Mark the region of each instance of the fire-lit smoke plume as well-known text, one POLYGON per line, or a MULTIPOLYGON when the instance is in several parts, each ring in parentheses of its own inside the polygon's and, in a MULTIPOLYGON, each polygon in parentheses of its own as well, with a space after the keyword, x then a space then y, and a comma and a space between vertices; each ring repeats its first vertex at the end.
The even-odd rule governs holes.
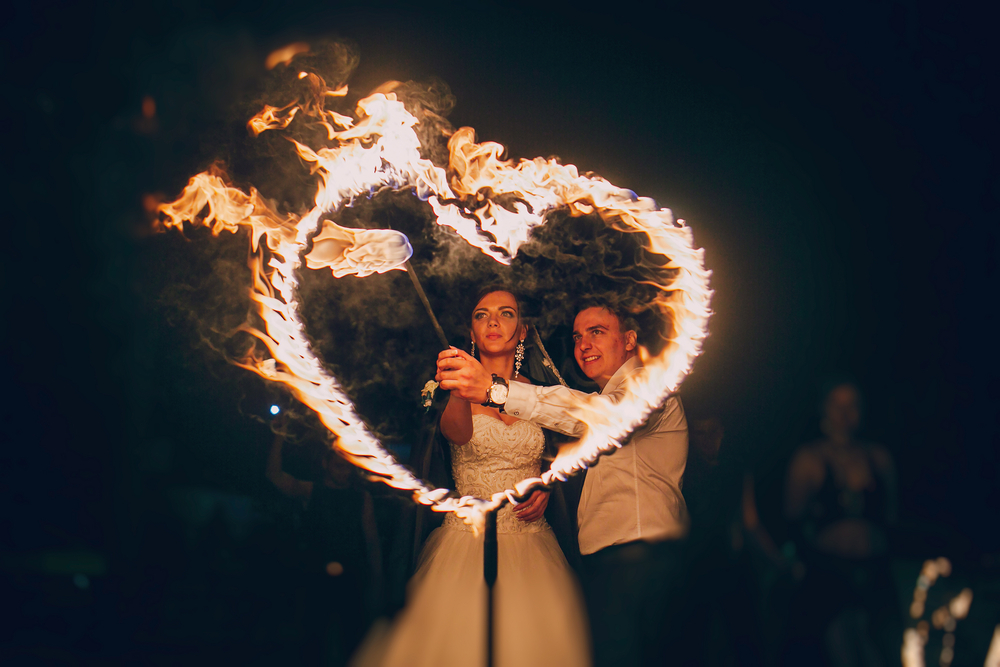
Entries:
POLYGON ((291 390, 336 437, 333 444, 346 458, 396 488, 410 492, 416 502, 456 513, 479 528, 485 513, 523 496, 535 487, 563 480, 617 447, 680 384, 701 348, 709 315, 709 272, 703 268, 702 251, 694 248, 690 229, 653 201, 553 159, 503 160, 503 147, 493 142, 477 143, 471 127, 452 132, 430 104, 425 105, 402 84, 391 82, 358 101, 352 115, 325 108, 332 101, 343 101, 348 91, 343 70, 327 76, 300 63, 298 55, 310 53, 303 45, 293 45, 269 58, 269 66, 298 72, 298 97, 282 106, 267 106, 247 123, 251 135, 309 127, 309 143, 292 139, 293 150, 319 181, 311 208, 301 215, 281 214, 252 187, 249 195, 227 183, 218 170, 195 175, 176 201, 160 206, 160 223, 178 229, 185 222, 210 227, 214 234, 248 228, 251 242, 252 302, 264 326, 243 328, 265 346, 270 355, 246 358, 240 365, 291 390), (335 378, 326 370, 310 346, 299 309, 299 274, 301 268, 329 268, 335 277, 361 276, 402 268, 412 252, 406 236, 391 230, 349 229, 329 219, 355 202, 384 190, 408 190, 430 206, 439 226, 453 230, 466 242, 503 265, 509 265, 532 234, 558 215, 568 223, 596 218, 619 233, 639 238, 636 274, 651 294, 643 308, 659 323, 658 344, 641 348, 645 371, 627 384, 625 398, 614 408, 585 397, 570 411, 588 427, 583 439, 563 448, 547 472, 485 499, 449 497, 449 490, 432 488, 396 462, 364 424, 335 378), (432 141, 449 135, 445 167, 432 141))

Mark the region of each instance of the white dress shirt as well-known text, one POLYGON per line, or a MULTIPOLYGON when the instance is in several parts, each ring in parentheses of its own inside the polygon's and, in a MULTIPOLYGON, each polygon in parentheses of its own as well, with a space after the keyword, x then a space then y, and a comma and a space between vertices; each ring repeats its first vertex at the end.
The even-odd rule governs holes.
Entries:
MULTIPOLYGON (((654 542, 682 537, 686 534, 689 521, 681 487, 688 451, 687 423, 680 400, 672 394, 632 435, 620 449, 599 459, 598 464, 588 470, 578 510, 579 542, 581 554, 590 554, 609 546, 640 540, 654 542)), ((582 397, 593 401, 593 395, 560 386, 542 387, 512 381, 504 409, 506 413, 568 435, 580 436, 583 424, 571 417, 567 408, 578 403, 582 397)), ((636 356, 626 361, 609 380, 600 394, 615 405, 622 399, 624 378, 641 370, 640 359, 636 356)))

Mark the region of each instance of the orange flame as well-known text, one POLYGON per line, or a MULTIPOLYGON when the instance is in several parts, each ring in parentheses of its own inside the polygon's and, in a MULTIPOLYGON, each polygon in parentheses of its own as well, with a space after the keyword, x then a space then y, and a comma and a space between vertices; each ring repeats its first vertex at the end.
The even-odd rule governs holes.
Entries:
POLYGON ((264 109, 249 120, 247 124, 248 131, 255 137, 267 130, 278 129, 285 129, 292 121, 299 110, 299 106, 289 105, 281 108, 265 105, 264 109))
POLYGON ((296 42, 276 50, 270 53, 265 61, 265 68, 270 71, 280 64, 287 65, 291 63, 295 56, 301 53, 308 53, 310 49, 308 43, 296 42))
POLYGON ((346 86, 330 91, 319 75, 304 73, 310 89, 307 102, 265 108, 247 124, 255 136, 266 130, 287 128, 299 110, 325 128, 333 146, 315 149, 293 141, 296 152, 320 178, 314 208, 301 218, 278 215, 252 187, 248 196, 208 172, 193 177, 178 201, 160 206, 165 228, 199 220, 216 234, 243 226, 251 228, 253 283, 251 294, 266 330, 245 329, 264 343, 273 357, 240 364, 269 380, 282 383, 315 412, 336 437, 334 445, 350 460, 394 487, 410 491, 415 501, 442 511, 454 511, 477 530, 483 526, 485 513, 592 465, 600 455, 614 450, 683 380, 700 351, 710 313, 709 272, 703 267, 703 251, 693 248, 691 230, 651 200, 552 159, 502 161, 503 146, 489 142, 477 144, 472 128, 460 128, 449 140, 450 159, 447 172, 420 156, 420 141, 413 128, 419 121, 397 100, 392 82, 357 103, 356 120, 324 109, 325 98, 346 94, 346 86), (612 408, 595 397, 583 399, 569 411, 588 427, 584 438, 562 450, 546 473, 484 499, 448 497, 449 490, 431 488, 394 460, 366 428, 346 396, 311 351, 296 309, 297 276, 308 239, 315 245, 305 259, 307 268, 330 268, 336 277, 367 274, 401 267, 411 253, 408 242, 389 230, 348 230, 322 218, 348 205, 355 197, 384 188, 411 188, 434 209, 438 221, 496 260, 508 265, 533 228, 545 224, 548 213, 567 209, 574 217, 595 212, 620 231, 646 234, 649 249, 672 274, 653 305, 670 325, 667 345, 655 357, 642 347, 643 372, 628 382, 624 399, 612 408), (514 196, 513 212, 493 200, 496 195, 514 196), (271 253, 267 271, 258 244, 262 235, 271 253))

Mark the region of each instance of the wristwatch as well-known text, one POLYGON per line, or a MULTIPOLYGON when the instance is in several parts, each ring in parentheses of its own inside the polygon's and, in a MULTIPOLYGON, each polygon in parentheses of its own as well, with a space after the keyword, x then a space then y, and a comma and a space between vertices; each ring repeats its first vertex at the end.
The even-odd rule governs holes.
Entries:
POLYGON ((509 385, 506 379, 494 373, 492 376, 493 383, 487 391, 487 401, 481 404, 486 407, 497 408, 502 411, 508 397, 509 385))

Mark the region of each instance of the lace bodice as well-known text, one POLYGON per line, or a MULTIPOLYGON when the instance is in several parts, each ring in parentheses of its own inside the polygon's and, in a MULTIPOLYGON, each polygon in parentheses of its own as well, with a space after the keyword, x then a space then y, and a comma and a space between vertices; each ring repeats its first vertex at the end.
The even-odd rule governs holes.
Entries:
MULTIPOLYGON (((495 492, 513 488, 516 483, 526 478, 539 476, 544 440, 541 428, 527 421, 518 421, 509 425, 488 415, 474 414, 473 419, 473 437, 464 445, 451 447, 452 468, 457 490, 460 494, 488 498, 495 492)), ((544 518, 529 523, 518 520, 508 503, 497 514, 497 533, 538 532, 549 528, 544 518)), ((463 530, 472 530, 459 518, 450 512, 443 523, 446 527, 463 530)))

